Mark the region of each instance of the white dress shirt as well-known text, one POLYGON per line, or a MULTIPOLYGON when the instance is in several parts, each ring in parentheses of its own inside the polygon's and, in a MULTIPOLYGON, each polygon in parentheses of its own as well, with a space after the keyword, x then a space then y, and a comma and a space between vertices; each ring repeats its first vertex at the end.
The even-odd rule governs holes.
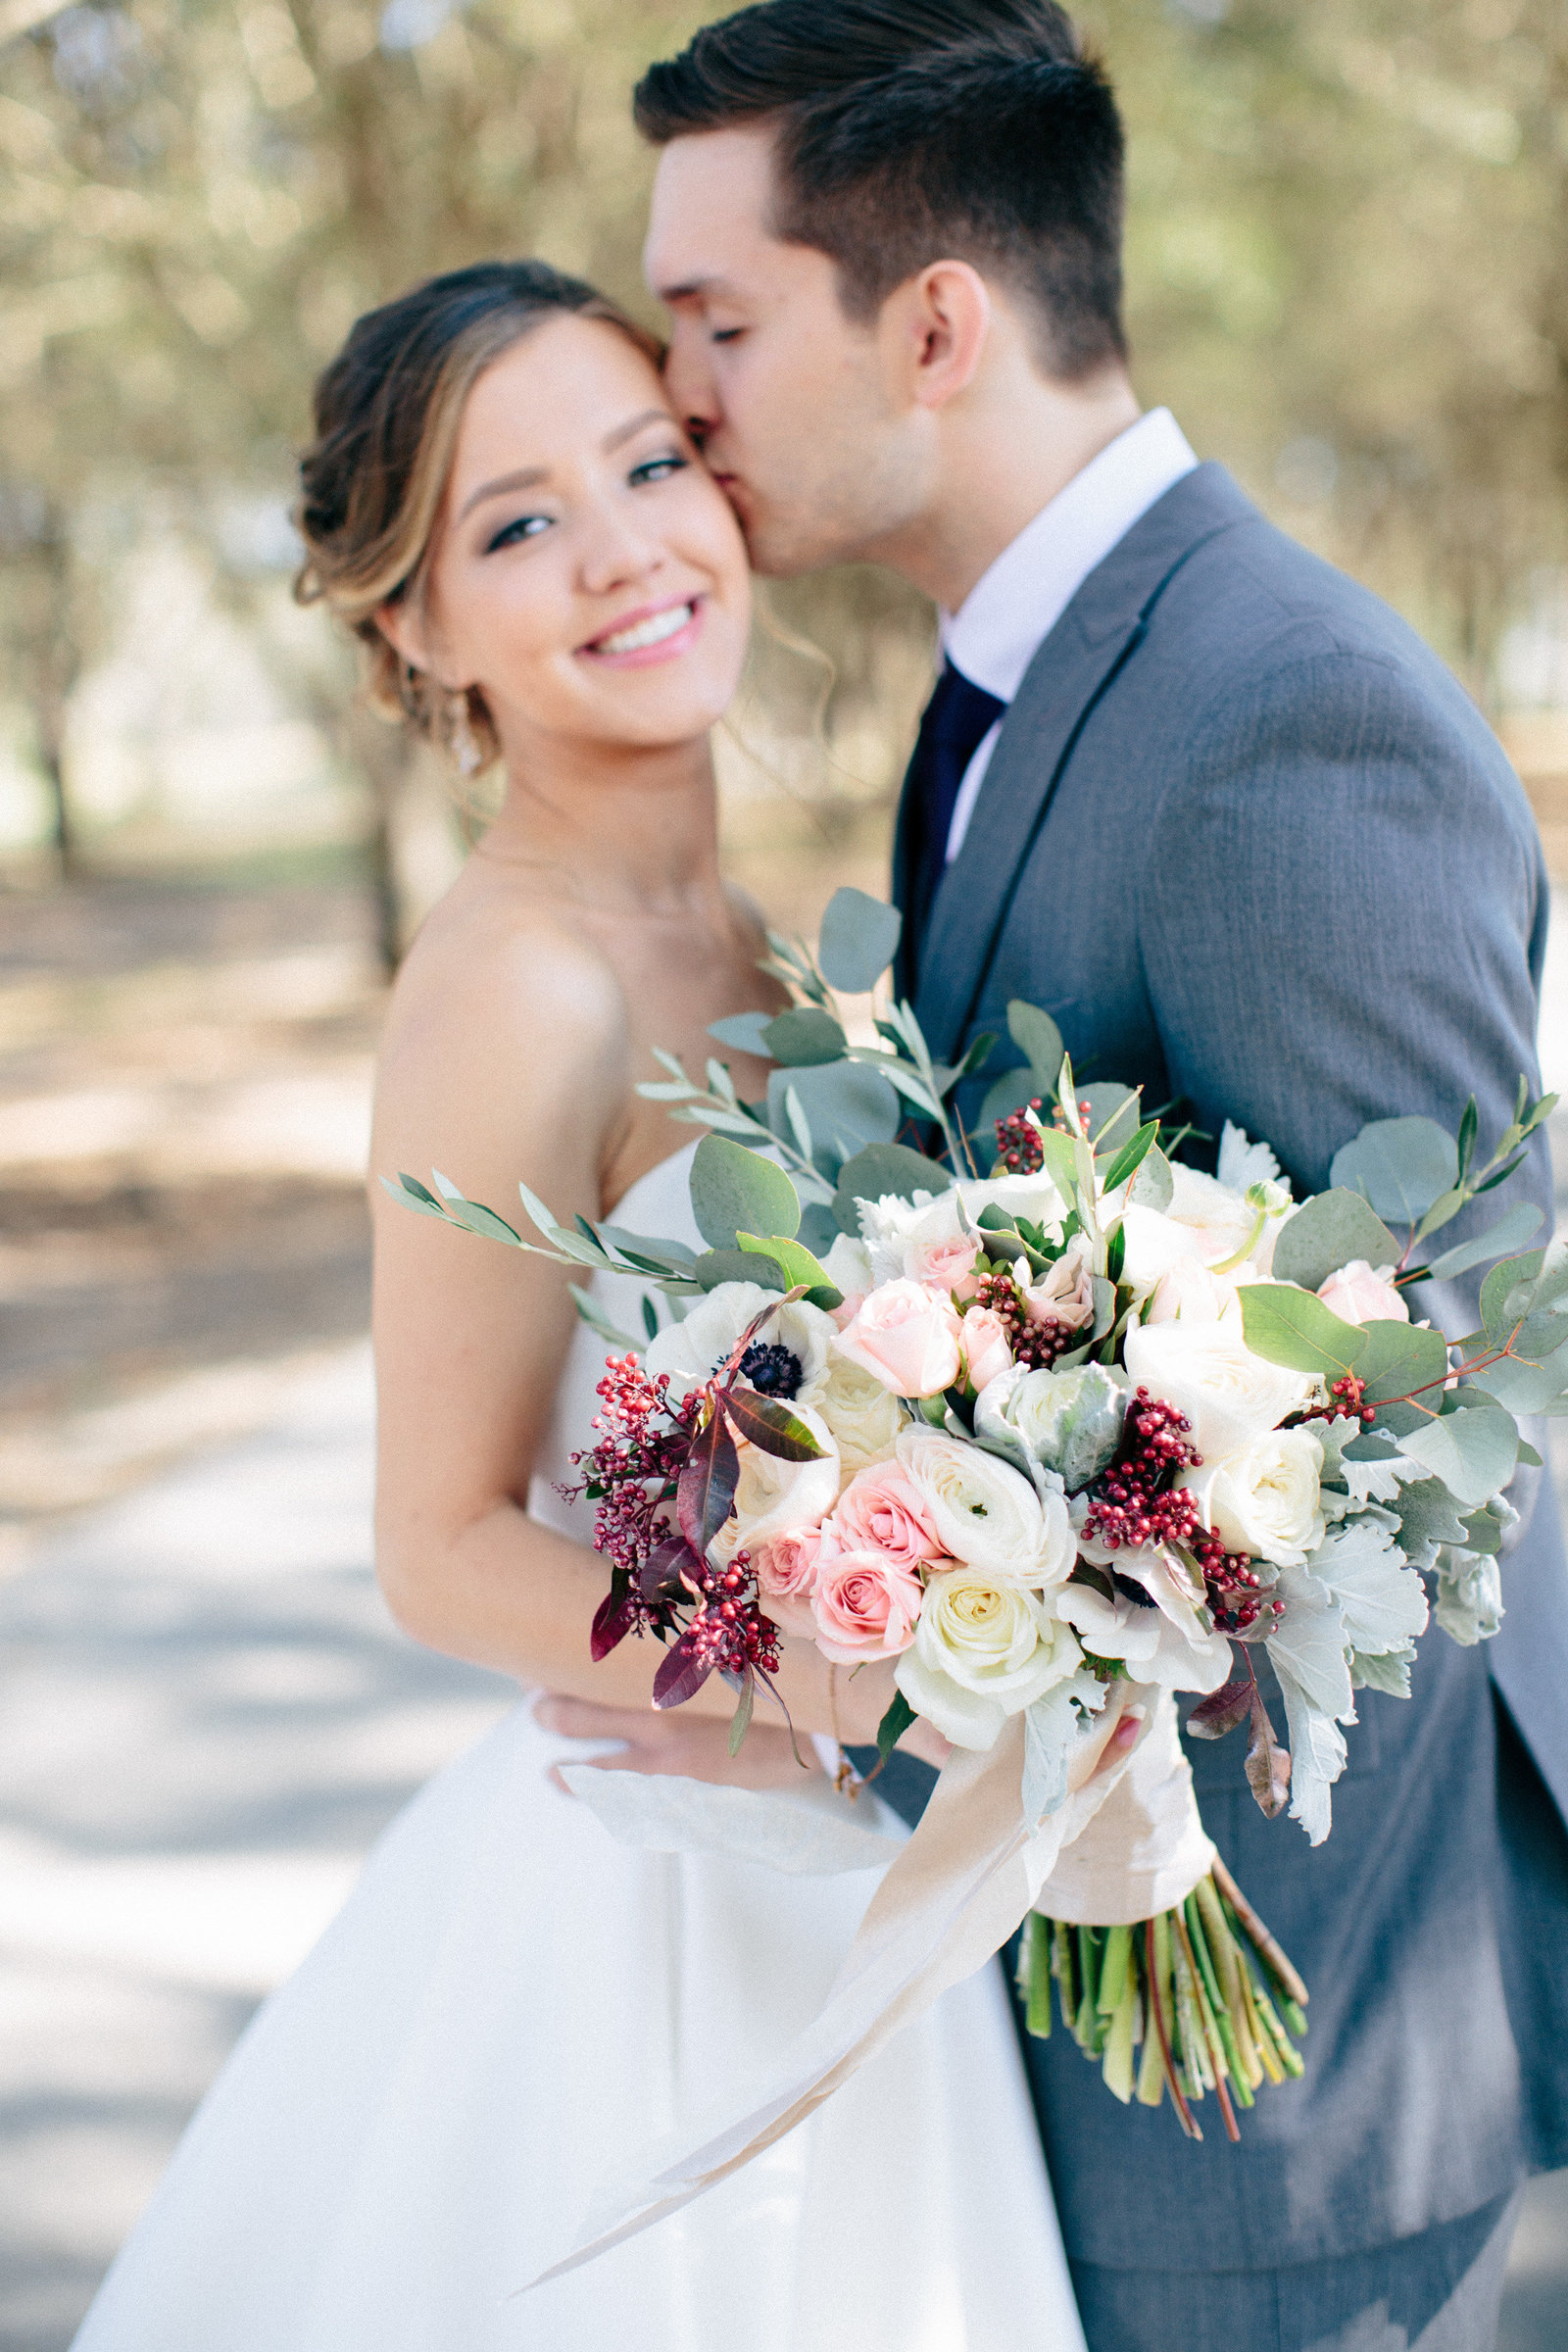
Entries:
MULTIPOLYGON (((970 681, 1010 705, 1034 656, 1087 577, 1163 494, 1199 463, 1170 412, 1162 408, 1144 416, 1103 449, 1034 517, 984 573, 956 613, 940 617, 943 652, 970 681)), ((1002 724, 1000 719, 983 739, 964 773, 950 826, 945 858, 951 863, 964 839, 1002 724)))

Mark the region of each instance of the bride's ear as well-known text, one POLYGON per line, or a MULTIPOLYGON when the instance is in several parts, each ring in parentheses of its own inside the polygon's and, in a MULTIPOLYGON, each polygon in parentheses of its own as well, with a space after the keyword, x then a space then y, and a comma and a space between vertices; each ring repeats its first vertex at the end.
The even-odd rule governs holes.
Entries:
POLYGON ((417 599, 400 598, 380 605, 373 613, 375 625, 403 663, 416 670, 428 671, 433 667, 427 618, 417 599))

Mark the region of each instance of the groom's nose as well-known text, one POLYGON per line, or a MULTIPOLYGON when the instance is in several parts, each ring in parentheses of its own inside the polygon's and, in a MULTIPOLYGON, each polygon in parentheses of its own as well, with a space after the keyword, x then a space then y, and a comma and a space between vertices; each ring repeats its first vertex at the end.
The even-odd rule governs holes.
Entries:
POLYGON ((677 319, 669 344, 663 374, 672 404, 699 447, 718 422, 719 407, 711 372, 707 363, 705 334, 697 322, 677 319))

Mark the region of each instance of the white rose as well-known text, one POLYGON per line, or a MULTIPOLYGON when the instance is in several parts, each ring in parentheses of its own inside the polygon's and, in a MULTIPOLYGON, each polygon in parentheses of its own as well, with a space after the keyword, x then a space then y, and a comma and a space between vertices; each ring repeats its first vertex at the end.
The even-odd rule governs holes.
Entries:
POLYGON ((1198 1323, 1182 1318, 1128 1330, 1123 1358, 1131 1382, 1184 1414, 1192 1426, 1192 1442, 1206 1464, 1238 1452, 1273 1428, 1307 1397, 1313 1386, 1309 1376, 1265 1361, 1246 1348, 1239 1326, 1231 1322, 1198 1323))
POLYGON ((738 1442, 739 1475, 732 1512, 710 1548, 713 1556, 726 1561, 742 1548, 752 1551, 782 1534, 794 1534, 818 1523, 836 1504, 842 1483, 838 1448, 826 1424, 817 1412, 797 1402, 791 1406, 823 1449, 821 1455, 803 1461, 789 1461, 743 1441, 738 1442))
POLYGON ((1052 1491, 1040 1496, 1031 1482, 1014 1468, 972 1444, 916 1424, 902 1431, 896 1452, 923 1494, 945 1551, 997 1579, 1040 1589, 1061 1583, 1071 1571, 1076 1548, 1063 1496, 1052 1491))
MULTIPOLYGON (((825 1257, 820 1261, 830 1281, 842 1294, 846 1301, 858 1302, 873 1286, 869 1250, 864 1241, 840 1233, 825 1257)), ((847 1309, 832 1310, 834 1316, 849 1320, 847 1309)))
POLYGON ((1049 1689, 1077 1670, 1083 1653, 1073 1633, 1030 1591, 965 1564, 929 1577, 912 1646, 900 1657, 894 1679, 909 1704, 956 1745, 979 1750, 993 1746, 1008 1716, 1029 1706, 1049 1689))
POLYGON ((890 1458, 906 1418, 903 1405, 877 1376, 834 1347, 821 1376, 802 1392, 796 1406, 808 1405, 820 1415, 838 1445, 845 1481, 864 1467, 890 1458))
POLYGON ((1087 1585, 1072 1583, 1055 1595, 1056 1612, 1074 1627, 1085 1649, 1094 1657, 1124 1660, 1136 1681, 1169 1689, 1207 1692, 1221 1687, 1230 1673, 1231 1647, 1226 1637, 1205 1632, 1196 1617, 1190 1632, 1155 1605, 1143 1605, 1118 1592, 1111 1601, 1087 1585))
POLYGON ((1173 1194, 1164 1215, 1192 1235, 1198 1256, 1210 1265, 1231 1258, 1250 1243, 1257 1215, 1245 1199, 1214 1178, 1176 1161, 1171 1167, 1173 1194))
MULTIPOLYGON (((671 1394, 678 1396, 710 1377, 725 1363, 750 1321, 778 1295, 753 1283, 722 1283, 693 1304, 683 1320, 665 1327, 648 1345, 644 1360, 650 1376, 669 1372, 671 1394)), ((800 1364, 800 1377, 789 1396, 808 1388, 824 1373, 836 1329, 829 1315, 803 1299, 777 1308, 757 1334, 758 1347, 783 1346, 800 1364)), ((784 1390, 771 1391, 788 1400, 784 1390)))
POLYGON ((1179 1483, 1194 1491, 1206 1526, 1219 1536, 1228 1549, 1261 1557, 1280 1567, 1301 1567, 1324 1541, 1325 1519, 1319 1503, 1323 1449, 1320 1440, 1306 1430, 1275 1430, 1233 1455, 1184 1474, 1179 1483))
POLYGON ((1183 1260, 1200 1264, 1196 1237, 1189 1227, 1181 1225, 1162 1212, 1139 1203, 1129 1203, 1122 1212, 1123 1259, 1121 1281, 1141 1298, 1151 1292, 1183 1260))

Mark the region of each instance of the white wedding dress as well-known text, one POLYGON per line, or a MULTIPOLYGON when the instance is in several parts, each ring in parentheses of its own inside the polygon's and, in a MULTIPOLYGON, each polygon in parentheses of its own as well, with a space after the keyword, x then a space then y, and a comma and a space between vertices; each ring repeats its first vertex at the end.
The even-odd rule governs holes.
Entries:
MULTIPOLYGON (((820 2006, 879 1875, 785 1876, 756 1863, 624 1846, 544 1776, 551 1762, 594 1749, 542 1733, 525 1703, 427 1787, 378 1841, 354 1895, 292 1981, 265 2004, 227 2063, 82 2326, 74 2352, 1083 2352, 1083 2343, 1000 1970, 993 1966, 951 1991, 810 2118, 755 2163, 627 2243, 527 2294, 516 2291, 571 2247, 600 2181, 778 2049, 820 2006)), ((605 1347, 579 1326, 559 1390, 556 1428, 530 1497, 535 1515, 591 1541, 591 1514, 553 1492, 591 1422, 605 1347)), ((692 1240, 684 1152, 642 1178, 616 1208, 619 1226, 692 1240)), ((612 1319, 636 1330, 640 1294, 630 1282, 600 1280, 596 1292, 612 1319)))

